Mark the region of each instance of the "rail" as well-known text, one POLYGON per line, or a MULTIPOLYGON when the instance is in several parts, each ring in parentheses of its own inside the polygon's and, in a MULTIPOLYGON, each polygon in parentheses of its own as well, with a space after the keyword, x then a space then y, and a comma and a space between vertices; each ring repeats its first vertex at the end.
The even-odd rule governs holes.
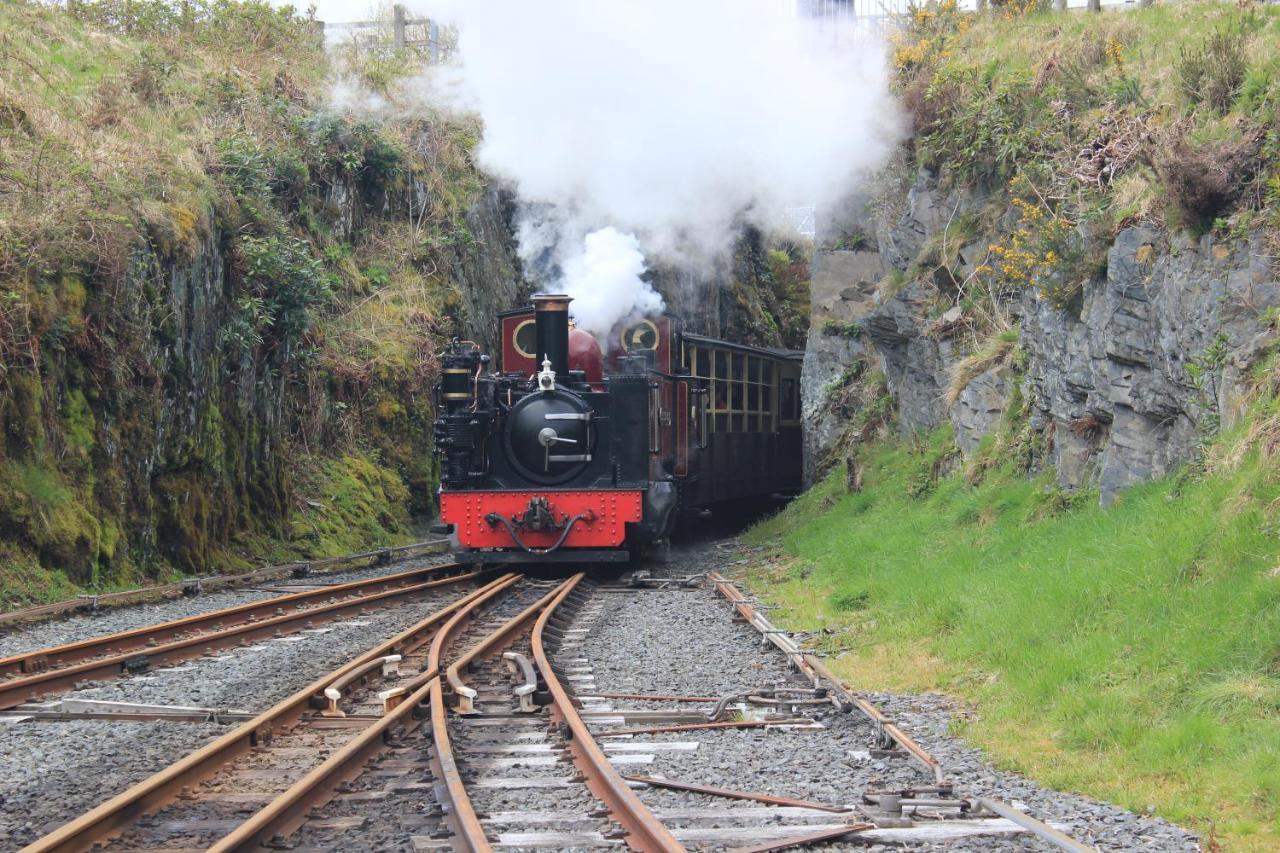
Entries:
MULTIPOLYGON (((831 692, 834 703, 856 708, 875 724, 882 739, 887 738, 905 750, 909 756, 933 775, 934 786, 930 789, 916 787, 916 791, 930 791, 951 796, 953 787, 936 759, 887 718, 879 708, 854 692, 813 655, 801 651, 792 640, 753 608, 743 594, 732 583, 714 571, 707 575, 720 594, 729 601, 743 618, 786 655, 793 665, 810 679, 815 687, 824 687, 831 692)), ((1097 853, 1096 848, 1073 839, 1053 827, 1005 803, 987 798, 968 800, 947 800, 975 812, 986 812, 1004 817, 1042 839, 1070 853, 1097 853)), ((815 836, 804 839, 787 840, 796 844, 824 840, 815 836)), ((886 792, 890 796, 900 796, 886 792)))
POLYGON ((570 733, 568 740, 569 750, 575 764, 582 773, 590 790, 608 809, 613 820, 626 831, 628 845, 636 851, 676 853, 685 849, 630 788, 626 781, 613 767, 595 740, 551 666, 544 645, 544 632, 550 619, 583 579, 584 575, 580 573, 570 578, 535 623, 532 638, 532 649, 535 661, 552 699, 553 719, 568 726, 570 733))
POLYGON ((108 680, 162 663, 171 663, 204 655, 209 650, 237 642, 276 636, 277 632, 300 630, 318 622, 335 619, 379 603, 408 596, 472 578, 475 574, 460 574, 465 565, 456 563, 289 595, 154 626, 17 655, 0 661, 0 676, 10 676, 0 682, 0 709, 13 709, 37 696, 66 691, 85 680, 108 680), (313 604, 285 612, 282 605, 313 604), (263 619, 257 617, 264 612, 275 614, 263 619))
POLYGON ((933 777, 934 785, 947 792, 951 787, 939 762, 890 720, 873 704, 849 689, 815 657, 802 651, 785 633, 778 630, 751 606, 747 599, 733 584, 717 573, 711 572, 708 576, 720 594, 730 602, 738 613, 771 643, 786 655, 793 665, 808 678, 815 687, 824 686, 834 694, 833 700, 838 704, 856 708, 875 724, 879 733, 902 748, 933 777))
MULTIPOLYGON (((468 794, 452 746, 447 724, 443 686, 439 678, 431 683, 429 697, 434 748, 433 769, 444 785, 437 790, 449 801, 444 803, 445 819, 453 833, 452 848, 463 853, 486 853, 492 849, 468 794)), ((520 626, 549 603, 558 590, 544 597, 508 622, 466 653, 450 669, 455 680, 459 664, 473 660, 505 638, 517 632, 520 626)), ((462 623, 468 614, 459 612, 433 641, 428 668, 438 669, 444 648, 463 627, 462 623)))
MULTIPOLYGON (((122 829, 138 818, 178 798, 183 792, 210 778, 223 767, 270 739, 273 733, 295 726, 311 706, 312 700, 337 679, 375 659, 420 646, 435 635, 436 626, 501 585, 514 582, 514 576, 506 575, 449 604, 393 637, 381 643, 332 673, 327 674, 205 746, 24 848, 22 853, 69 853, 87 849, 122 829)), ((275 826, 295 815, 297 793, 291 790, 255 815, 240 828, 251 835, 265 825, 275 826)), ((340 757, 347 758, 352 754, 344 750, 325 761, 331 771, 340 757)), ((402 715, 415 706, 407 702, 394 709, 402 715)))
POLYGON ((408 557, 410 553, 448 550, 448 540, 436 539, 396 547, 384 548, 335 557, 309 561, 300 561, 266 567, 247 573, 192 577, 178 582, 110 593, 88 594, 57 602, 9 611, 0 612, 0 626, 43 619, 76 611, 93 610, 106 606, 120 606, 173 596, 250 584, 257 581, 275 579, 297 573, 308 575, 320 566, 335 570, 365 561, 369 566, 386 565, 408 557))
POLYGON ((440 658, 438 653, 454 635, 457 628, 479 608, 518 582, 520 578, 512 573, 499 578, 468 599, 464 605, 455 609, 443 626, 432 638, 428 663, 422 674, 428 680, 396 706, 235 830, 209 849, 209 853, 256 850, 277 835, 286 837, 304 823, 312 807, 325 803, 340 783, 359 774, 360 769, 382 746, 387 735, 398 725, 410 731, 420 725, 413 712, 439 688, 440 658))

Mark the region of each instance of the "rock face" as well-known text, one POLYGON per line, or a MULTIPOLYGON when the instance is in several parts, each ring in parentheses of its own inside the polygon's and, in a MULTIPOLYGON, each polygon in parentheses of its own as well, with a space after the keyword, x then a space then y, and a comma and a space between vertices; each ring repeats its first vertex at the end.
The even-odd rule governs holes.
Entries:
POLYGON ((1264 311, 1280 303, 1280 285, 1270 277, 1261 246, 1246 242, 1239 245, 1167 234, 1152 228, 1129 228, 1119 232, 1108 253, 1106 279, 1087 288, 1079 318, 1029 294, 1024 300, 1022 346, 1030 357, 1027 375, 1037 426, 1051 433, 1050 459, 1064 488, 1096 481, 1106 502, 1121 488, 1166 474, 1194 456, 1204 435, 1214 429, 1219 418, 1238 404, 1241 368, 1253 360, 1267 339, 1264 311))
POLYGON ((805 482, 810 485, 821 467, 820 462, 840 434, 843 424, 837 413, 827 404, 827 389, 839 381, 848 366, 867 352, 867 345, 858 329, 875 307, 876 283, 885 272, 881 255, 873 251, 838 251, 820 254, 813 263, 811 285, 811 318, 802 371, 802 416, 805 438, 805 482), (838 325, 844 333, 832 333, 838 325))
MULTIPOLYGON (((924 174, 905 189, 893 213, 882 213, 873 221, 878 252, 859 252, 853 264, 839 252, 820 252, 815 263, 813 314, 805 372, 809 475, 816 474, 841 429, 821 400, 821 389, 868 349, 884 371, 898 407, 900 430, 911 433, 951 421, 960 453, 971 456, 997 424, 1017 388, 1027 403, 1025 413, 1045 452, 1039 464, 1052 466, 1063 489, 1097 485, 1106 504, 1124 487, 1169 473, 1195 457, 1206 435, 1241 415, 1245 371, 1271 339, 1266 310, 1280 305, 1280 290, 1259 240, 1228 242, 1136 226, 1119 231, 1107 252, 1105 274, 1087 284, 1075 309, 1057 307, 1029 286, 1007 310, 1020 325, 1018 369, 1003 363, 976 374, 949 408, 943 399, 953 365, 966 354, 967 345, 946 329, 964 327, 950 297, 922 276, 888 296, 867 281, 878 271, 908 273, 921 252, 955 216, 979 209, 983 200, 975 197, 943 197, 924 174), (834 341, 820 330, 831 317, 857 319, 864 334, 855 342, 834 341), (857 299, 845 304, 837 296, 857 293, 857 299)), ((1000 235, 990 233, 960 251, 957 266, 962 278, 980 260, 979 253, 1000 235)))
MULTIPOLYGON (((198 573, 223 564, 248 539, 304 540, 295 529, 298 455, 332 451, 336 471, 343 447, 375 448, 386 471, 413 491, 411 498, 429 507, 436 477, 430 442, 430 377, 413 372, 430 361, 414 353, 365 365, 356 357, 334 368, 316 342, 321 326, 263 343, 264 320, 246 321, 244 223, 212 204, 190 212, 189 239, 158 239, 140 233, 122 247, 119 268, 51 274, 38 284, 40 342, 24 370, 6 368, 0 386, 0 561, 11 542, 81 584, 134 580, 171 568, 198 573)), ((508 197, 492 187, 477 192, 469 209, 458 211, 457 237, 413 264, 455 288, 458 300, 442 310, 441 325, 494 349, 497 311, 520 304, 524 287, 510 226, 508 197)), ((272 238, 286 248, 298 233, 316 254, 322 245, 339 251, 427 207, 431 190, 423 178, 373 180, 332 167, 310 173, 306 210, 272 238)), ((438 328, 406 309, 404 327, 421 330, 425 352, 438 328)), ((365 470, 349 466, 336 474, 343 488, 364 489, 365 470)), ((354 310, 373 296, 353 290, 325 310, 354 310)))

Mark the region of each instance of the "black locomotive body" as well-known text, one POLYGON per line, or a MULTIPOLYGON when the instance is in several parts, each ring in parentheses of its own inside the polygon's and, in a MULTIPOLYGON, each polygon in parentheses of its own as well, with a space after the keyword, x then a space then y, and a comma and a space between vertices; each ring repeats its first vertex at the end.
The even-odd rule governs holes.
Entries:
POLYGON ((647 318, 630 325, 605 349, 587 332, 570 327, 567 296, 535 296, 535 306, 501 314, 503 345, 501 370, 492 371, 489 357, 469 342, 455 341, 444 354, 437 403, 436 443, 441 462, 441 521, 449 526, 463 557, 481 563, 601 561, 626 561, 650 544, 667 539, 679 521, 722 501, 798 490, 800 483, 799 353, 738 345, 699 336, 674 334, 668 317, 647 318))

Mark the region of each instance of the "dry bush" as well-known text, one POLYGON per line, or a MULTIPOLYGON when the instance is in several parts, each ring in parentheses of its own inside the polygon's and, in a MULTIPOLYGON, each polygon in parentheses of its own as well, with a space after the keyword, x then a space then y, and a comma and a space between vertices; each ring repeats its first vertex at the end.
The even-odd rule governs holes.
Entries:
POLYGON ((1243 186, 1253 175, 1258 165, 1258 156, 1265 135, 1258 127, 1244 127, 1238 139, 1194 146, 1187 141, 1186 127, 1178 126, 1165 133, 1147 152, 1147 159, 1165 186, 1169 197, 1188 224, 1206 226, 1237 199, 1243 186))
POLYGON ((960 89, 952 83, 939 80, 930 72, 920 71, 903 89, 901 98, 904 107, 911 118, 913 135, 922 136, 935 131, 951 112, 956 104, 962 96, 960 89))
POLYGON ((1072 434, 1081 439, 1091 443, 1096 441, 1102 433, 1105 427, 1105 423, 1090 413, 1074 419, 1068 424, 1072 434))

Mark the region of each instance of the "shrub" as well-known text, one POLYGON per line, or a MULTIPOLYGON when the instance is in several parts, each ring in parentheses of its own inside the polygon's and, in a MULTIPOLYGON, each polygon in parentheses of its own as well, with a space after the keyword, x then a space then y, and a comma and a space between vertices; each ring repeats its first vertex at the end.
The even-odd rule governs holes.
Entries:
POLYGON ((1191 104, 1203 104, 1220 113, 1229 111, 1242 87, 1248 72, 1247 62, 1244 54, 1245 40, 1243 31, 1236 28, 1212 33, 1199 47, 1182 47, 1175 69, 1180 88, 1191 104))
POLYGON ((1166 187, 1169 198, 1188 225, 1206 228, 1238 198, 1241 189, 1252 176, 1258 165, 1258 155, 1265 137, 1261 130, 1252 127, 1239 138, 1193 147, 1187 140, 1185 132, 1179 129, 1167 134, 1148 156, 1149 161, 1166 187))

